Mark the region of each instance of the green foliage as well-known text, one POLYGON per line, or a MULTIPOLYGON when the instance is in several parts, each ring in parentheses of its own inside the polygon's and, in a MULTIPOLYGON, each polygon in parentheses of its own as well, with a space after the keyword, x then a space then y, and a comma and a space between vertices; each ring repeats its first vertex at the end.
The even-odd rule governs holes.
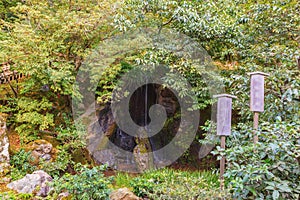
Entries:
POLYGON ((1 199, 10 200, 21 200, 19 199, 25 200, 29 200, 33 198, 33 194, 29 194, 21 193, 17 194, 13 192, 9 191, 10 192, 6 192, 0 193, 0 197, 1 199))
POLYGON ((73 166, 74 164, 73 160, 72 162, 72 157, 70 153, 63 148, 62 147, 58 147, 58 154, 53 162, 48 162, 40 161, 39 166, 39 167, 53 177, 58 177, 63 173, 65 172, 68 166, 73 166))
MULTIPOLYGON (((190 97, 198 103, 193 105, 191 109, 204 109, 213 102, 210 98, 209 91, 210 91, 210 87, 202 77, 209 76, 210 72, 205 70, 205 66, 197 66, 189 60, 179 57, 172 53, 165 50, 157 49, 146 49, 140 52, 136 52, 132 55, 126 55, 126 58, 121 57, 119 61, 106 68, 101 77, 96 91, 98 103, 104 103, 110 100, 112 91, 117 88, 121 76, 130 70, 132 70, 131 73, 139 74, 132 78, 132 83, 128 80, 126 84, 136 84, 137 78, 145 79, 148 73, 151 73, 154 69, 160 65, 167 66, 169 71, 174 71, 183 77, 185 80, 179 80, 178 77, 171 73, 167 73, 161 78, 164 86, 178 91, 180 98, 186 97, 190 97), (191 86, 193 94, 195 94, 196 98, 195 100, 194 97, 186 84, 186 79, 191 86), (138 69, 134 68, 137 66, 141 67, 138 69), (132 69, 134 69, 134 73, 132 69)), ((126 91, 122 91, 123 94, 118 94, 121 96, 126 95, 126 91)), ((217 81, 217 77, 211 77, 217 81)), ((216 67, 211 66, 211 70, 216 67)))
POLYGON ((147 26, 166 27, 176 28, 179 31, 197 39, 202 46, 215 58, 222 60, 232 61, 246 59, 258 64, 273 64, 280 65, 279 60, 283 59, 290 62, 297 53, 296 49, 292 49, 289 47, 297 47, 299 28, 299 22, 300 18, 298 14, 299 5, 299 1, 291 0, 284 2, 278 0, 274 1, 260 0, 262 1, 242 1, 236 0, 232 1, 228 0, 222 1, 173 1, 169 0, 157 1, 150 1, 146 0, 138 1, 131 1, 124 1, 123 10, 116 16, 115 21, 116 27, 123 31, 133 27, 147 26))
POLYGON ((222 197, 225 198, 230 198, 230 194, 227 193, 227 191, 220 191, 219 188, 218 176, 210 172, 202 171, 204 172, 198 172, 182 171, 170 169, 165 168, 161 170, 147 172, 138 177, 134 178, 130 181, 130 185, 133 189, 133 192, 137 195, 141 197, 145 197, 146 196, 152 199, 185 199, 189 200, 196 199, 217 199, 222 197))
POLYGON ((114 188, 121 188, 125 187, 130 188, 130 184, 131 180, 135 177, 127 173, 119 172, 114 176, 113 184, 114 188))
POLYGON ((54 161, 52 162, 40 162, 40 167, 49 174, 53 177, 57 177, 63 173, 69 167, 73 168, 75 163, 74 160, 75 160, 74 156, 79 156, 84 158, 84 155, 76 155, 77 151, 84 149, 86 144, 85 131, 83 127, 80 127, 80 122, 77 123, 76 127, 67 114, 63 113, 62 116, 64 123, 61 123, 59 127, 57 127, 55 131, 57 132, 56 140, 60 143, 56 148, 58 152, 54 161))
POLYGON ((224 79, 228 92, 237 96, 238 96, 238 100, 233 101, 233 108, 238 115, 238 119, 242 124, 242 122, 246 123, 250 120, 252 120, 252 114, 248 106, 244 105, 249 105, 250 83, 250 76, 245 73, 258 70, 264 71, 271 74, 270 76, 265 78, 265 112, 260 115, 260 119, 264 121, 271 121, 275 123, 277 119, 281 119, 283 121, 297 121, 300 113, 299 104, 300 103, 299 98, 300 75, 299 70, 291 70, 280 68, 276 69, 273 67, 267 67, 261 68, 256 65, 250 64, 249 63, 244 66, 239 68, 239 70, 231 71, 223 71, 222 75, 228 77, 224 79))
POLYGON ((156 183, 151 179, 139 178, 140 177, 133 179, 130 184, 130 185, 133 189, 133 192, 138 196, 143 197, 147 196, 148 193, 153 193, 153 189, 154 189, 156 183))
MULTIPOLYGON (((80 99, 79 93, 73 91, 73 84, 78 70, 91 49, 113 34, 141 27, 173 28, 193 38, 206 49, 215 61, 220 61, 223 79, 226 86, 226 92, 238 96, 238 100, 233 101, 235 120, 239 122, 228 142, 226 152, 219 152, 227 155, 228 169, 226 176, 228 184, 236 198, 279 199, 299 199, 299 193, 299 144, 299 124, 295 124, 298 120, 300 112, 299 99, 300 73, 296 66, 295 57, 299 56, 300 4, 298 0, 274 1, 261 0, 257 1, 223 0, 171 1, 127 0, 120 2, 118 6, 111 6, 116 1, 106 0, 51 1, 43 0, 12 1, 2 0, 0 4, 0 62, 9 62, 12 69, 30 75, 20 83, 13 84, 17 92, 13 98, 8 88, 0 86, 1 95, 5 94, 6 104, 0 107, 2 112, 9 113, 9 122, 15 126, 24 143, 40 138, 39 132, 46 130, 55 132, 60 145, 56 160, 52 163, 41 163, 42 168, 56 177, 65 171, 68 165, 73 165, 71 154, 85 145, 82 137, 84 132, 76 129, 70 120, 73 116, 61 117, 66 113, 70 113, 70 96, 80 99), (252 146, 252 131, 248 122, 252 120, 252 114, 249 110, 249 79, 247 72, 260 70, 271 74, 266 80, 266 111, 260 115, 261 124, 260 143, 252 146)), ((168 52, 146 49, 116 61, 108 68, 98 85, 97 95, 100 103, 107 102, 121 75, 137 65, 165 64, 178 71, 190 82, 198 99, 197 109, 203 109, 212 103, 208 90, 210 86, 205 84, 201 78, 206 69, 196 70, 188 60, 181 60, 168 52)), ((193 173, 189 176, 182 173, 167 170, 160 172, 149 172, 125 185, 131 184, 137 194, 162 199, 175 199, 182 195, 187 198, 218 198, 218 186, 204 181, 209 177, 196 179, 193 173), (212 188, 210 193, 204 188, 212 188)), ((102 186, 103 198, 107 198, 106 181, 100 173, 100 180, 95 179, 95 173, 84 167, 77 175, 71 176, 67 174, 57 181, 56 192, 66 190, 76 193, 74 198, 95 198, 85 195, 83 190, 94 191, 91 185, 102 186), (65 181, 74 181, 74 186, 65 181), (88 179, 88 173, 94 178, 88 179), (80 185, 88 181, 89 185, 80 185)), ((15 180, 34 170, 30 165, 29 154, 22 150, 11 159, 12 169, 11 175, 15 180)), ((180 81, 166 75, 165 80, 169 85, 184 88, 180 81)), ((186 94, 184 89, 180 95, 186 94)), ((92 191, 85 194, 92 195, 92 191)))
POLYGON ((0 90, 7 100, 5 106, 1 106, 1 110, 17 117, 13 119, 17 126, 17 130, 24 136, 22 139, 27 142, 37 138, 37 134, 39 130, 54 130, 54 123, 57 123, 60 119, 61 114, 65 112, 69 113, 71 109, 71 95, 75 98, 81 98, 78 92, 73 92, 73 84, 75 80, 76 74, 80 67, 84 57, 89 53, 89 50, 110 34, 111 27, 109 24, 112 20, 110 17, 114 11, 111 6, 114 1, 89 1, 83 0, 72 2, 65 0, 61 1, 33 0, 19 2, 15 0, 13 1, 1 1, 0 6, 0 13, 1 15, 3 6, 8 9, 3 12, 11 12, 15 15, 15 20, 0 19, 0 63, 5 62, 9 62, 12 69, 29 76, 16 85, 12 85, 17 94, 12 98, 10 89, 1 85, 0 90), (27 105, 31 110, 27 110, 27 105))
MULTIPOLYGON (((215 61, 220 60, 227 63, 227 65, 221 63, 220 69, 224 69, 222 75, 226 84, 226 91, 239 97, 238 101, 234 101, 234 108, 242 118, 239 118, 240 122, 247 122, 250 118, 250 112, 247 106, 249 99, 249 77, 246 72, 257 71, 269 72, 271 76, 267 79, 266 94, 266 104, 269 105, 264 115, 265 120, 275 120, 275 114, 284 120, 293 118, 295 121, 299 113, 299 71, 296 67, 295 57, 299 55, 299 45, 300 18, 298 14, 300 5, 299 1, 291 0, 285 2, 279 1, 232 1, 228 0, 224 1, 173 1, 165 0, 158 3, 158 1, 126 1, 120 14, 115 19, 126 18, 126 23, 116 19, 117 26, 121 31, 133 26, 138 27, 146 25, 159 27, 174 28, 187 35, 195 39, 205 48, 215 61)), ((205 94, 205 87, 200 84, 195 87, 203 94, 205 94)), ((211 98, 204 95, 202 99, 205 102, 211 98)), ((162 56, 154 58, 160 61, 162 56)))
POLYGON ((77 174, 73 175, 66 173, 60 178, 55 179, 53 184, 54 190, 52 196, 55 197, 60 193, 66 191, 70 193, 73 199, 91 200, 90 199, 104 200, 108 199, 110 191, 109 186, 112 182, 111 178, 105 178, 103 172, 106 168, 105 165, 94 167, 91 170, 87 167, 80 164, 77 164, 75 169, 77 174))
POLYGON ((272 124, 265 122, 261 126, 259 133, 260 142, 255 146, 252 141, 253 134, 250 127, 241 123, 229 138, 227 150, 224 152, 220 147, 216 148, 220 151, 215 151, 214 153, 218 152, 222 155, 226 155, 228 165, 227 166, 225 176, 232 190, 234 198, 239 199, 250 199, 254 198, 259 199, 298 199, 300 194, 300 169, 299 165, 300 139, 299 131, 300 125, 295 123, 276 122, 276 124, 272 124))
POLYGON ((14 14, 10 8, 15 6, 21 1, 19 0, 2 0, 0 3, 0 19, 2 19, 6 21, 13 21, 16 16, 14 14))
POLYGON ((116 87, 118 83, 118 81, 122 75, 130 70, 133 66, 126 62, 123 61, 118 64, 113 65, 103 72, 100 80, 99 81, 96 92, 97 98, 97 102, 101 104, 106 103, 110 100, 111 100, 111 94, 112 92, 116 87))
POLYGON ((31 152, 27 152, 23 149, 21 149, 21 150, 12 156, 10 160, 11 170, 10 175, 13 181, 24 177, 26 174, 31 173, 37 168, 30 163, 32 160, 33 162, 33 157, 31 156, 31 152))
POLYGON ((62 115, 63 124, 62 122, 59 127, 56 127, 56 131, 58 132, 57 139, 67 151, 72 152, 76 151, 78 149, 85 147, 86 143, 86 140, 85 135, 86 134, 83 124, 82 127, 80 122, 79 122, 75 125, 71 117, 73 117, 64 113, 62 115))
MULTIPOLYGON (((197 99, 193 99, 198 103, 195 106, 194 104, 192 109, 203 109, 212 103, 209 92, 210 86, 203 77, 210 76, 210 72, 205 67, 203 62, 197 65, 191 61, 187 59, 178 57, 174 54, 162 49, 146 50, 142 55, 138 57, 135 61, 137 65, 144 65, 151 69, 151 66, 160 65, 168 66, 168 67, 171 72, 175 72, 179 74, 186 79, 191 86, 192 91, 195 95, 197 99)), ((171 73, 167 73, 162 79, 165 87, 171 88, 178 92, 180 98, 185 97, 191 94, 184 82, 186 81, 178 80, 178 77, 171 73)), ((212 66, 209 70, 213 71, 214 67, 212 66)), ((207 55, 203 54, 203 60, 207 55)), ((211 77, 217 81, 217 77, 211 77)))
POLYGON ((42 98, 41 100, 33 100, 29 98, 21 98, 17 100, 17 106, 16 108, 17 112, 15 122, 20 125, 16 128, 16 131, 20 134, 22 141, 26 143, 35 139, 37 139, 37 135, 39 131, 42 131, 51 127, 54 126, 53 115, 54 114, 50 114, 50 110, 52 109, 52 103, 47 100, 46 98, 42 98))

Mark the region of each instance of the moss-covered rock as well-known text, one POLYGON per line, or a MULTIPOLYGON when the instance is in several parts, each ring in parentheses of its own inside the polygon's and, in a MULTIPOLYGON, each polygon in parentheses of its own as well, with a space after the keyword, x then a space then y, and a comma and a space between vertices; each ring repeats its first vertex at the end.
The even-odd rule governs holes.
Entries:
POLYGON ((144 128, 140 128, 139 131, 139 137, 136 138, 136 142, 137 144, 133 152, 136 163, 139 170, 141 172, 154 168, 154 160, 151 145, 148 136, 147 132, 144 128))
POLYGON ((35 140, 27 145, 26 147, 26 151, 31 151, 31 154, 34 159, 33 164, 38 164, 41 158, 42 159, 46 161, 52 161, 56 152, 56 151, 51 143, 45 140, 35 140))

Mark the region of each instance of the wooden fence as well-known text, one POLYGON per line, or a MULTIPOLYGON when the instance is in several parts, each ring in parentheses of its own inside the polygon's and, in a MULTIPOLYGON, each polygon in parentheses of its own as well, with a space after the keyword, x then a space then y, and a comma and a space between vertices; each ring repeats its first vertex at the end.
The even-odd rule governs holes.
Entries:
POLYGON ((10 81, 21 79, 25 77, 26 76, 22 73, 19 73, 16 71, 15 70, 13 71, 10 70, 10 66, 9 64, 0 64, 1 65, 2 65, 2 73, 0 73, 0 84, 6 84, 12 82, 10 81))

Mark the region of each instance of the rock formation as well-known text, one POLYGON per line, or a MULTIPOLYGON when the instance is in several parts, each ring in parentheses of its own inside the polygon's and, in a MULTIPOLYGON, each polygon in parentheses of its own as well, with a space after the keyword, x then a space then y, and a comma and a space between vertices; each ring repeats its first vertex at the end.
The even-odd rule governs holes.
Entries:
POLYGON ((45 172, 41 170, 39 170, 32 173, 33 174, 28 174, 24 177, 23 178, 12 182, 7 185, 7 187, 16 191, 19 193, 36 193, 37 196, 46 197, 49 192, 51 189, 51 188, 48 184, 48 183, 53 181, 52 177, 45 172))
POLYGON ((2 179, 1 177, 5 176, 5 174, 9 172, 10 163, 9 150, 9 143, 6 131, 6 120, 4 116, 0 114, 0 178, 2 179))
POLYGON ((142 199, 138 197, 127 188, 121 188, 119 189, 118 189, 112 192, 110 196, 110 200, 138 200, 142 199))
POLYGON ((53 148, 52 144, 45 140, 37 140, 29 144, 29 150, 32 151, 31 154, 35 160, 35 162, 37 162, 41 159, 43 159, 45 161, 51 161, 52 157, 52 152, 53 148))

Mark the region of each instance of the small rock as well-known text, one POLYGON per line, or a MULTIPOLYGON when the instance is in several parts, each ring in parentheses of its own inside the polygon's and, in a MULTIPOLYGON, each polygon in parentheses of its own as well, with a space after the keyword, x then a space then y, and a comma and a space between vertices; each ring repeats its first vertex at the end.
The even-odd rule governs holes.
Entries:
POLYGON ((46 161, 51 161, 51 153, 53 148, 52 144, 45 140, 36 140, 30 144, 29 150, 32 150, 31 155, 36 159, 34 160, 39 161, 41 159, 42 159, 46 161))
POLYGON ((5 177, 3 177, 2 179, 1 177, 0 184, 5 183, 9 183, 11 180, 11 178, 5 177))
POLYGON ((50 161, 51 159, 51 155, 49 154, 45 154, 40 157, 41 158, 46 161, 50 161))
POLYGON ((52 177, 45 172, 41 170, 39 170, 32 173, 33 174, 28 174, 23 178, 12 182, 7 185, 8 188, 15 190, 19 193, 31 193, 35 192, 36 188, 39 187, 39 191, 37 191, 36 195, 39 196, 46 197, 50 190, 51 190, 50 186, 49 186, 46 184, 53 181, 52 177))
POLYGON ((63 192, 59 194, 57 198, 57 200, 62 200, 66 198, 70 195, 68 192, 63 192))
POLYGON ((140 200, 142 199, 138 197, 127 188, 121 188, 119 189, 118 189, 112 192, 110 196, 110 200, 140 200))

